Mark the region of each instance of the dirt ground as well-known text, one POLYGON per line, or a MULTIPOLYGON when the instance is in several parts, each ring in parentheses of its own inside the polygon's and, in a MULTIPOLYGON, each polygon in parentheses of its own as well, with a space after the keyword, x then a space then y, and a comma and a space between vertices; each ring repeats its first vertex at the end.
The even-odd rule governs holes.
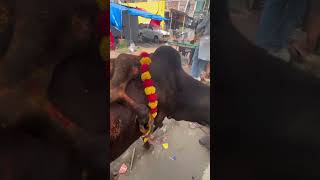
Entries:
MULTIPOLYGON (((131 52, 127 49, 129 48, 122 49, 118 49, 110 51, 110 58, 116 58, 119 54, 124 53, 136 55, 138 55, 142 52, 152 53, 159 47, 167 44, 163 44, 145 43, 135 45, 137 46, 137 50, 135 52, 131 52)), ((190 73, 191 66, 187 65, 188 60, 187 58, 182 56, 182 62, 183 68, 189 75, 190 73)), ((176 49, 178 48, 174 46, 173 46, 172 47, 176 49)))
POLYGON ((131 52, 127 49, 129 48, 122 49, 118 49, 110 51, 110 58, 116 58, 119 54, 124 53, 132 54, 137 55, 138 55, 142 52, 144 51, 150 53, 154 52, 157 48, 164 44, 145 43, 140 43, 142 44, 137 44, 136 47, 137 47, 137 51, 133 52, 131 52))
POLYGON ((198 139, 209 133, 209 129, 203 126, 191 124, 190 122, 182 121, 176 121, 172 119, 165 119, 163 128, 157 130, 154 134, 153 144, 152 148, 148 150, 144 150, 142 146, 143 142, 140 138, 134 143, 131 146, 126 152, 111 164, 112 172, 118 172, 124 162, 128 168, 125 174, 118 175, 118 180, 210 180, 210 154, 208 150, 199 144, 198 139), (130 170, 130 166, 133 151, 135 152, 131 173, 130 170), (168 143, 167 149, 163 144, 168 143))

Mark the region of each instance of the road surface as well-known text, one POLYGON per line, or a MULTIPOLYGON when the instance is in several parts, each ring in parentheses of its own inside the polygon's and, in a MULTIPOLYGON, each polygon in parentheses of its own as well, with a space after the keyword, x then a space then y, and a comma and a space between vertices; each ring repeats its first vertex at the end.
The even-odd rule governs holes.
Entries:
POLYGON ((119 172, 120 167, 125 163, 128 168, 127 172, 118 176, 119 180, 210 180, 210 152, 198 143, 199 138, 209 133, 209 129, 203 126, 195 127, 187 121, 176 121, 172 119, 165 119, 163 127, 154 133, 155 138, 154 139, 155 144, 153 146, 150 150, 144 150, 142 147, 142 143, 141 139, 137 140, 123 155, 113 162, 111 164, 112 171, 119 172), (135 149, 135 154, 132 167, 132 171, 130 173, 130 164, 134 147, 135 149), (168 147, 166 150, 164 144, 168 143, 168 147))

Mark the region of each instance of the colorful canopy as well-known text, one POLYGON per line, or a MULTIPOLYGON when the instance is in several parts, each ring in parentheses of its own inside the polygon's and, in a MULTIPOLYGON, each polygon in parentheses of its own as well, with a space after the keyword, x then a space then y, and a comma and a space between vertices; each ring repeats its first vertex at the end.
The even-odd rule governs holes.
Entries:
POLYGON ((138 9, 125 6, 110 2, 110 24, 116 28, 116 29, 121 30, 122 28, 122 11, 128 11, 129 14, 135 16, 143 16, 141 17, 152 19, 161 21, 164 20, 168 20, 168 19, 161 16, 144 11, 142 11, 138 9))

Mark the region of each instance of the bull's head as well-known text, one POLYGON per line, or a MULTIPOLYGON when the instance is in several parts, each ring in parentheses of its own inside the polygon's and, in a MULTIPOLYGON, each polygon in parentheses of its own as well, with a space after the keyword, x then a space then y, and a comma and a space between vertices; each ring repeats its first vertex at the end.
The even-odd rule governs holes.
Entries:
POLYGON ((128 83, 132 80, 138 77, 140 64, 139 61, 141 57, 133 55, 125 54, 121 54, 115 59, 110 59, 110 103, 120 100, 126 103, 129 108, 137 115, 137 120, 139 123, 140 128, 144 128, 148 124, 149 118, 149 109, 145 103, 138 102, 128 95, 126 91, 128 83))
POLYGON ((114 102, 123 97, 126 93, 125 94, 126 87, 129 81, 138 77, 139 73, 139 57, 137 56, 126 54, 121 54, 115 59, 110 59, 110 103, 114 102))

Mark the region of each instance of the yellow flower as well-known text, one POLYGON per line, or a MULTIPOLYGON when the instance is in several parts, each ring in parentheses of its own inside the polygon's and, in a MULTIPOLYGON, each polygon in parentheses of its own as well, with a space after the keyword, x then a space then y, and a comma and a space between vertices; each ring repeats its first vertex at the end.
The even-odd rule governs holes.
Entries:
POLYGON ((149 71, 147 71, 141 74, 141 76, 142 81, 143 81, 147 79, 151 79, 151 75, 149 71))
POLYGON ((145 143, 148 142, 149 138, 143 138, 143 142, 145 143))
POLYGON ((142 64, 146 64, 150 65, 151 63, 151 59, 148 57, 143 57, 142 59, 141 57, 140 63, 142 64))
POLYGON ((149 102, 148 105, 151 109, 153 109, 157 107, 158 103, 158 101, 153 101, 155 102, 149 102))
POLYGON ((148 95, 153 94, 157 91, 156 90, 154 86, 151 86, 144 89, 145 90, 145 94, 148 95))
POLYGON ((151 117, 156 118, 157 114, 157 112, 156 112, 151 115, 153 116, 151 117))

